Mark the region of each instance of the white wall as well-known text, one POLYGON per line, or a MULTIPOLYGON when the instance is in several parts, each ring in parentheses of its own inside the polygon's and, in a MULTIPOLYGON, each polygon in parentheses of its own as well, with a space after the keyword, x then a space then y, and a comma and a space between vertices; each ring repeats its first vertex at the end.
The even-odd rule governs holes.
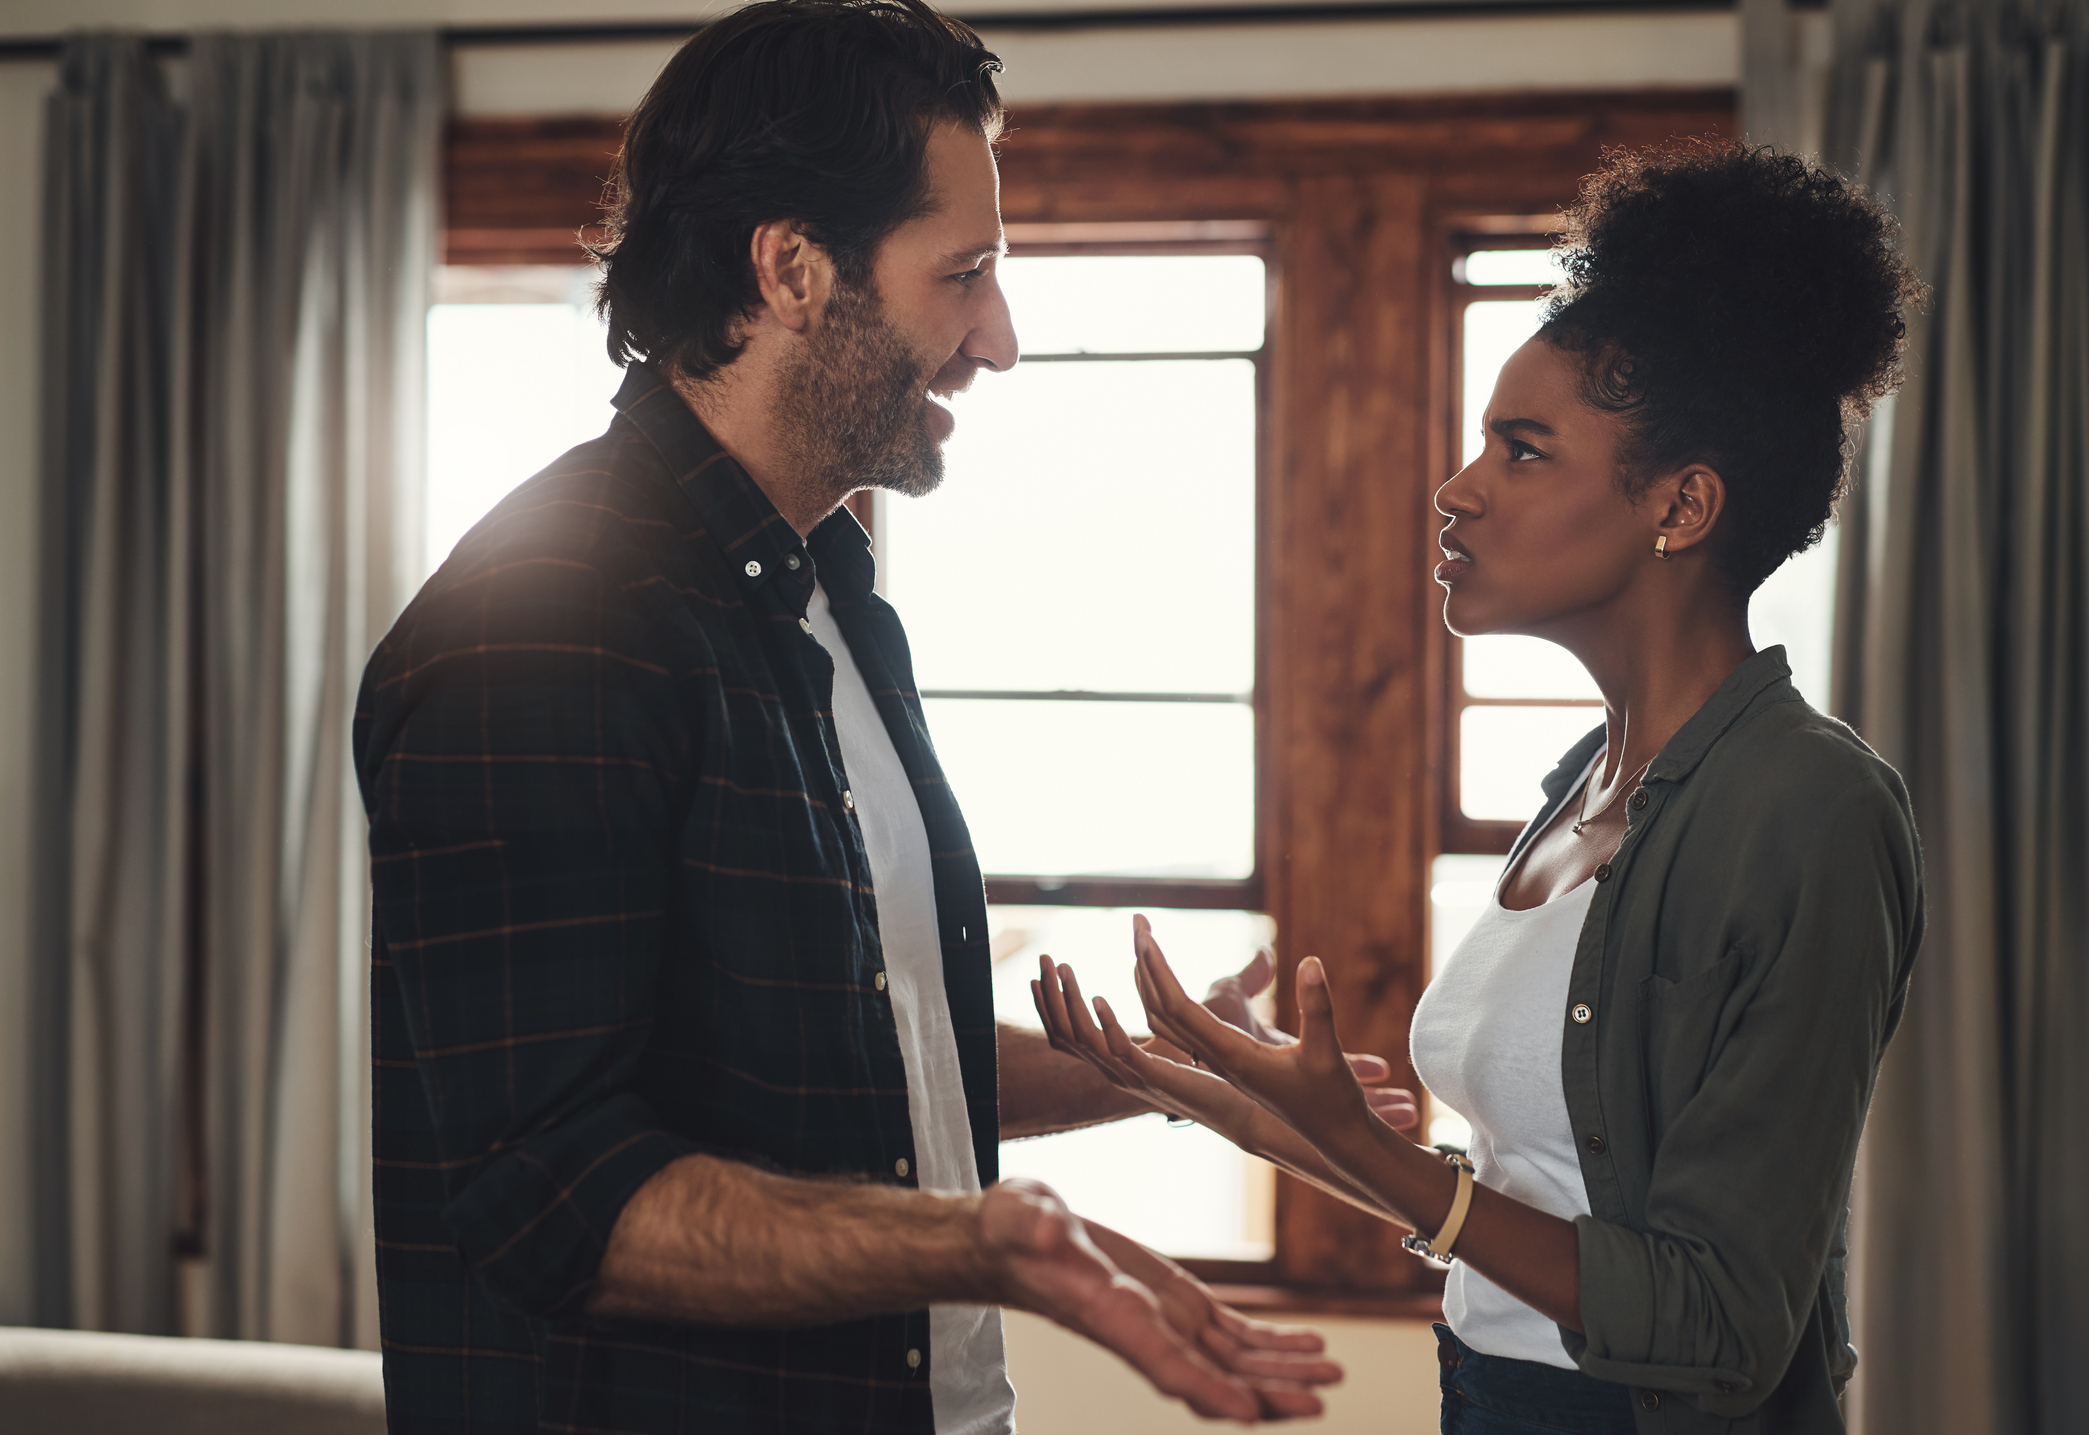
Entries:
MULTIPOLYGON (((1577 89, 1729 85, 1737 78, 1738 32, 1733 13, 1698 12, 1679 14, 1435 18, 1046 32, 981 29, 984 40, 1007 64, 1000 88, 1010 102, 1226 99, 1519 89, 1577 89)), ((560 46, 477 46, 453 52, 456 108, 470 114, 622 112, 634 104, 675 48, 672 40, 560 46)))
MULTIPOLYGON (((1007 1319, 1010 1375, 1018 1394, 1017 1423, 1023 1435, 1205 1435, 1219 1428, 1198 1419, 1181 1406, 1162 1403, 1130 1368, 1055 1325, 1033 1316, 1011 1313, 1007 1319)), ((1326 1393, 1327 1415, 1307 1427, 1315 1435, 1433 1435, 1439 1428, 1438 1368, 1433 1335, 1424 1323, 1333 1319, 1310 1321, 1327 1336, 1329 1354, 1345 1368, 1345 1382, 1326 1393)))

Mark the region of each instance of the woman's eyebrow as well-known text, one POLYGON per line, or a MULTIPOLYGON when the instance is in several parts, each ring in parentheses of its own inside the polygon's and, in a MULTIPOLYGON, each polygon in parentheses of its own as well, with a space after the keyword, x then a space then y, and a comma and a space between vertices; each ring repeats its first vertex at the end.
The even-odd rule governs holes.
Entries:
POLYGON ((1539 420, 1528 418, 1499 418, 1487 424, 1488 429, 1502 438, 1514 438, 1520 433, 1531 433, 1549 437, 1556 436, 1556 430, 1539 420))

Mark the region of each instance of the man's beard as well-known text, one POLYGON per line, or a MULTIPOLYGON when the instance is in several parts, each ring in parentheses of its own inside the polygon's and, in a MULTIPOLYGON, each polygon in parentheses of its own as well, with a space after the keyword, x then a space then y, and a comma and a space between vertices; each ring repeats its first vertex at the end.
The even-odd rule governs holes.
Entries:
POLYGON ((885 317, 875 288, 837 282, 810 341, 782 379, 778 412, 798 480, 842 496, 869 485, 916 497, 932 492, 943 479, 942 450, 927 428, 927 387, 938 367, 921 359, 885 317))

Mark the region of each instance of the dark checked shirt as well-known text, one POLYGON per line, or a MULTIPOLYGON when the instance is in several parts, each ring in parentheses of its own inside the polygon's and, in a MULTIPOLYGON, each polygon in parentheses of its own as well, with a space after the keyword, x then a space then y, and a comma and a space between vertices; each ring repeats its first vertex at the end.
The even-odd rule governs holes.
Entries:
POLYGON ((876 594, 867 537, 844 509, 802 541, 656 373, 633 367, 608 432, 522 485, 473 530, 416 598, 370 662, 358 704, 354 754, 372 829, 376 1223, 388 1417, 394 1432, 932 1432, 926 1310, 796 1330, 603 1320, 581 1309, 613 1225, 630 1195, 668 1161, 702 1151, 780 1171, 913 1185, 907 1086, 881 959, 871 876, 831 716, 832 663, 803 622, 817 574, 917 795, 929 838, 946 982, 979 1172, 994 1180, 998 1134, 994 1035, 983 889, 969 839, 928 738, 899 618, 876 594))

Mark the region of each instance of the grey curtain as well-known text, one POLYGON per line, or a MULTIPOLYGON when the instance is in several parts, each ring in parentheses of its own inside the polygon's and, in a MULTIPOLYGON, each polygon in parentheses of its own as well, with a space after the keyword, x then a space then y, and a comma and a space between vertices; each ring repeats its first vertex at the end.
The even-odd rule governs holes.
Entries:
POLYGON ((424 318, 435 234, 435 163, 443 93, 432 34, 199 36, 187 57, 186 104, 174 103, 135 37, 85 37, 68 44, 48 130, 45 457, 42 857, 36 948, 37 1317, 46 1325, 370 1344, 364 845, 345 744, 360 665, 417 578, 424 318))
POLYGON ((1911 327, 1906 386, 1874 419, 1861 457, 1862 490, 1845 515, 1838 617, 1837 709, 1909 779, 1925 843, 1932 919, 1904 1024, 1883 1069, 1862 1154, 1854 1220, 1854 1315, 1862 1364, 1852 1412, 1867 1435, 2052 1435, 2083 1430, 2089 1403, 2089 1230, 2089 791, 2089 160, 2089 0, 1980 4, 1837 0, 1827 156, 1884 192, 1902 220, 1906 250, 1935 291, 1930 309, 1911 327))

